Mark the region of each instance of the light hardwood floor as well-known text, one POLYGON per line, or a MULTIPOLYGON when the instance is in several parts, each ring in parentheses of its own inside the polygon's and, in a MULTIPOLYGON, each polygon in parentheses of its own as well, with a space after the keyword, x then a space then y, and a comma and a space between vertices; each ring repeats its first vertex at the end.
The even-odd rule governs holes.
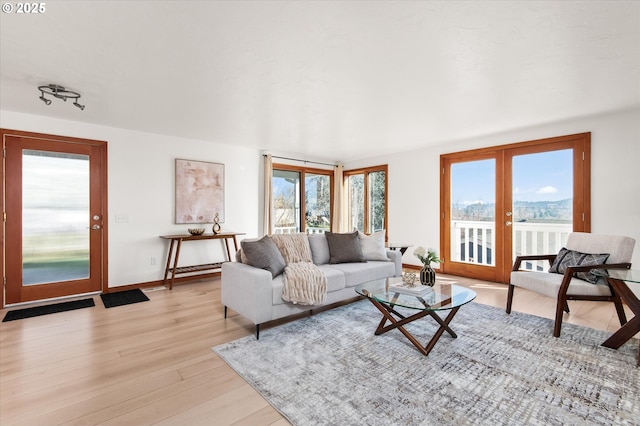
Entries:
MULTIPOLYGON (((137 425, 288 425, 287 421, 238 375, 211 351, 211 347, 255 333, 253 325, 233 312, 225 321, 220 300, 220 279, 177 285, 172 291, 160 290, 147 292, 150 302, 105 309, 99 296, 93 296, 97 307, 8 322, 0 324, 0 425, 114 424, 137 425)), ((566 322, 613 331, 619 327, 613 304, 608 303, 586 302, 570 302, 571 314, 566 316, 566 322)), ((478 295, 476 302, 505 308, 506 285, 442 275, 440 279, 448 279, 474 289, 478 295)), ((517 288, 514 300, 514 310, 552 318, 554 309, 554 300, 517 288)), ((3 318, 7 310, 1 310, 0 314, 3 318)))

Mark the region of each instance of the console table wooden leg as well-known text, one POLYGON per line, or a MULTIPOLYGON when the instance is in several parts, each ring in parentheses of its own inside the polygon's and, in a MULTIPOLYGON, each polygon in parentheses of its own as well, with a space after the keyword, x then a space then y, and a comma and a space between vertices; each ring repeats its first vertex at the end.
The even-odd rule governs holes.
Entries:
POLYGON ((229 240, 230 239, 226 238, 224 240, 226 248, 227 256, 227 260, 230 261, 232 260, 229 244, 229 240))
POLYGON ((170 242, 170 247, 168 253, 165 270, 163 282, 163 285, 166 285, 167 280, 170 268, 173 252, 175 240, 172 239, 170 242))
POLYGON ((182 239, 178 239, 177 242, 176 252, 175 256, 174 261, 171 277, 169 288, 171 291, 173 285, 176 273, 178 262, 181 247, 182 239))

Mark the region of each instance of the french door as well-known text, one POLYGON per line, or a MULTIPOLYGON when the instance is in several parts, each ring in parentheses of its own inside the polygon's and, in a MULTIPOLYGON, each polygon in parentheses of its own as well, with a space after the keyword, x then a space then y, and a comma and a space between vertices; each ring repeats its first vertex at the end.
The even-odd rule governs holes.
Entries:
POLYGON ((3 230, 3 275, 5 283, 3 305, 101 291, 106 280, 107 251, 106 212, 106 142, 14 131, 2 129, 2 136, 5 153, 3 172, 3 209, 5 216, 3 230))
MULTIPOLYGON (((441 184, 441 252, 445 261, 441 264, 442 272, 499 282, 507 282, 516 255, 555 253, 560 249, 571 231, 590 231, 590 133, 585 133, 442 155, 441 159, 442 177, 441 184)), ((540 269, 546 266, 539 264, 526 264, 527 269, 540 269)))

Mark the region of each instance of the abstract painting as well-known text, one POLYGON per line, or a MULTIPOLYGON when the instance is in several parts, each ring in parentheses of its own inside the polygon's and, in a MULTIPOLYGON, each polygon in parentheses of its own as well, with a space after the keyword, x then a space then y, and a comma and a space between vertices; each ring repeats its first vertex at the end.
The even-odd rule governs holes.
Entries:
POLYGON ((193 224, 212 223, 216 213, 219 217, 219 222, 224 222, 224 164, 180 159, 175 159, 175 224, 193 224))

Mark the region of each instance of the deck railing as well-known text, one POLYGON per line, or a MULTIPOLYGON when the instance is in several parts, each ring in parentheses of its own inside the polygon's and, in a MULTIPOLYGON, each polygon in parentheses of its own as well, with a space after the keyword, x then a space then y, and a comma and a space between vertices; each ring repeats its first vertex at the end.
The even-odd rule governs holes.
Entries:
MULTIPOLYGON (((274 234, 290 234, 300 232, 296 226, 283 226, 279 227, 274 227, 274 234)), ((323 233, 330 230, 329 228, 309 227, 308 225, 304 231, 308 234, 318 234, 323 233)))
MULTIPOLYGON (((493 256, 493 247, 495 247, 495 222, 485 221, 453 220, 451 225, 452 235, 452 261, 480 264, 491 266, 495 266, 495 256, 493 256)), ((566 241, 568 235, 572 230, 572 223, 546 223, 516 222, 512 224, 514 234, 513 245, 513 257, 526 254, 544 254, 557 253, 566 241)), ((541 270, 548 267, 544 261, 528 262, 522 265, 522 269, 541 270)))

